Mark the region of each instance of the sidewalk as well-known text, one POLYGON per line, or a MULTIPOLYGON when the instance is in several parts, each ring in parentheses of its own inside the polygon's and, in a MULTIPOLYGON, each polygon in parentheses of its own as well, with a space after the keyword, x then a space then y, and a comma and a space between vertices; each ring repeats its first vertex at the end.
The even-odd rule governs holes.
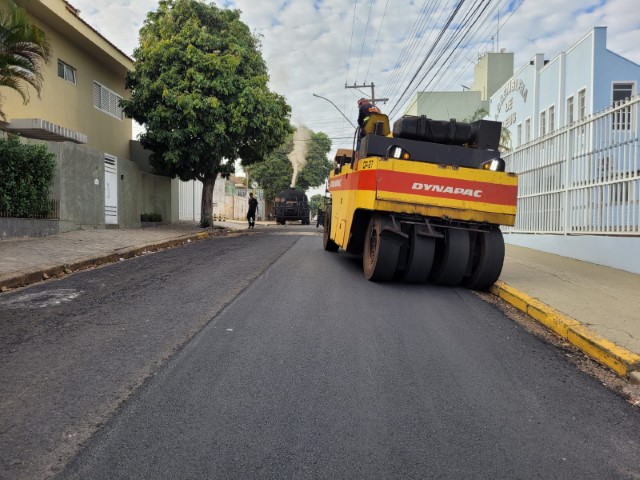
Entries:
MULTIPOLYGON (((588 354, 635 383, 640 383, 640 275, 507 244, 505 263, 500 280, 492 288, 492 292, 547 326, 588 354)), ((196 224, 182 224, 140 229, 101 229, 76 231, 42 238, 12 239, 0 240, 0 289, 14 288, 87 267, 139 255, 145 252, 200 240, 212 235, 246 231, 246 222, 215 222, 216 229, 202 229, 196 224)), ((257 222, 256 232, 274 222, 257 222)))
POLYGON ((589 355, 635 383, 640 383, 640 276, 628 272, 513 245, 507 245, 504 267, 499 281, 492 288, 492 292, 547 326, 589 355))

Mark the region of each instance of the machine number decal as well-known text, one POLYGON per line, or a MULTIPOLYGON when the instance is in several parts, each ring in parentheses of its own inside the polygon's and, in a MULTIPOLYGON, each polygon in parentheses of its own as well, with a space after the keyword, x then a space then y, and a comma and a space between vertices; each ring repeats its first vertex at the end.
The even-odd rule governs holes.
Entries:
POLYGON ((362 169, 369 169, 374 168, 375 162, 375 161, 371 159, 369 160, 363 160, 362 163, 362 169))

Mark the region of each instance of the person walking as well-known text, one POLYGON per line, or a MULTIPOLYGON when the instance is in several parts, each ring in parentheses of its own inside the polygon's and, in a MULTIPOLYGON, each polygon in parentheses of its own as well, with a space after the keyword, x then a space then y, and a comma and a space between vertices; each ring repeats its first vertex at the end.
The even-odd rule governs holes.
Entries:
POLYGON ((253 192, 249 193, 248 208, 247 219, 249 224, 249 228, 255 228, 255 219, 258 207, 258 201, 254 197, 253 192))

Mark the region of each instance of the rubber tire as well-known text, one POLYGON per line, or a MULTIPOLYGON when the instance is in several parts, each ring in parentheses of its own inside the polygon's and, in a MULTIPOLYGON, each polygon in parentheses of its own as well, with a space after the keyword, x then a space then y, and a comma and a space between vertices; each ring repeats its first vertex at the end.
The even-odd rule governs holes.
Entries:
POLYGON ((461 229, 447 228, 445 232, 445 236, 444 240, 439 240, 437 246, 435 264, 430 276, 430 281, 437 284, 452 286, 459 285, 465 276, 470 256, 470 240, 468 231, 461 229))
POLYGON ((367 228, 367 232, 364 240, 363 259, 363 269, 365 277, 371 281, 388 281, 392 279, 397 267, 400 248, 400 244, 389 239, 380 236, 381 232, 390 222, 389 216, 383 215, 373 215, 370 220, 367 228))
POLYGON ((462 285, 468 288, 481 291, 488 290, 496 281, 499 277, 501 273, 504 261, 505 249, 504 239, 500 230, 498 228, 485 233, 478 233, 474 245, 472 245, 471 257, 472 261, 471 269, 471 273, 463 279, 462 285))
POLYGON ((425 283, 428 279, 434 260, 436 248, 436 242, 435 238, 418 235, 418 230, 416 225, 411 230, 409 238, 409 248, 405 271, 401 275, 402 281, 409 283, 425 283))
POLYGON ((323 232, 323 246, 324 250, 331 252, 336 252, 339 248, 338 244, 333 241, 330 237, 331 231, 331 206, 327 210, 324 221, 323 232))
POLYGON ((277 221, 278 224, 285 225, 286 222, 284 218, 278 218, 277 221))

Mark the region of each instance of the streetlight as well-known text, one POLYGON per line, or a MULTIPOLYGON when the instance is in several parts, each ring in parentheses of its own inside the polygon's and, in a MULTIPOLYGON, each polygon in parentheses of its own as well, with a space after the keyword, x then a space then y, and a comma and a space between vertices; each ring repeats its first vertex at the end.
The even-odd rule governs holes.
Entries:
POLYGON ((330 100, 329 99, 318 95, 314 93, 312 95, 315 97, 323 99, 327 101, 332 104, 345 119, 351 124, 354 129, 356 128, 355 126, 343 112, 330 100))

